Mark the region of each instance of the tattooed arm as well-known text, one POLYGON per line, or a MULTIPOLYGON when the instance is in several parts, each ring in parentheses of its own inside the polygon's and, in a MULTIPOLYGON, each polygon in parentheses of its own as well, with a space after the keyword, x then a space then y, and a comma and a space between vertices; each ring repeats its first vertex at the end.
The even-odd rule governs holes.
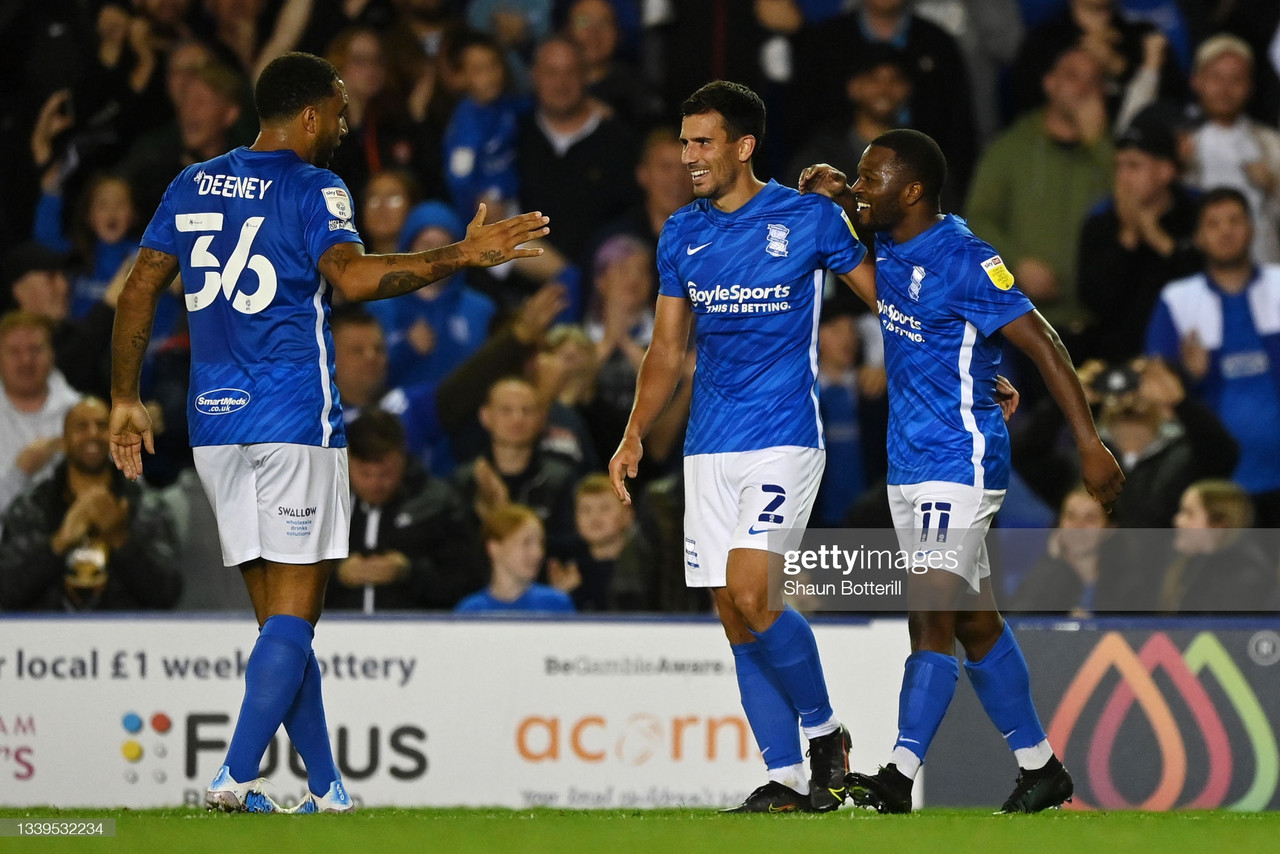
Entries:
POLYGON ((144 445, 149 452, 154 453, 151 418, 139 398, 140 371, 151 334, 156 305, 161 293, 171 283, 178 271, 178 262, 175 256, 145 247, 140 249, 118 299, 112 339, 112 406, 109 425, 109 438, 112 456, 117 466, 133 481, 141 474, 141 450, 144 445))
POLYGON ((350 301, 383 299, 410 292, 447 277, 466 267, 496 265, 512 259, 541 255, 541 248, 518 248, 523 244, 546 235, 548 218, 538 213, 527 213, 491 224, 484 224, 485 207, 482 203, 472 222, 468 225, 465 238, 457 243, 421 253, 365 255, 361 243, 339 243, 326 250, 319 261, 319 269, 328 281, 350 301))

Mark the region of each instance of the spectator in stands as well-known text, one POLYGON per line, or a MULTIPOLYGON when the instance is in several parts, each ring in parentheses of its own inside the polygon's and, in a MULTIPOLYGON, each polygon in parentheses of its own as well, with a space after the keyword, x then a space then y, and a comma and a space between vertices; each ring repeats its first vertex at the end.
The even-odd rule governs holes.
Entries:
POLYGON ((35 240, 55 252, 70 254, 75 274, 71 281, 72 295, 70 314, 75 319, 83 318, 104 295, 110 282, 125 263, 131 263, 137 248, 136 216, 130 184, 122 176, 109 173, 95 173, 88 181, 75 208, 70 230, 63 231, 63 198, 56 182, 42 181, 44 192, 36 213, 35 240))
POLYGON ((50 326, 46 320, 32 313, 15 310, 0 316, 0 462, 0 513, 4 512, 18 495, 30 487, 35 480, 51 473, 61 454, 63 421, 68 410, 80 397, 55 368, 50 326))
POLYGON ((1205 271, 1169 284, 1163 291, 1147 332, 1147 351, 1180 366, 1190 379, 1193 393, 1215 412, 1240 445, 1239 465, 1230 476, 1251 495, 1261 527, 1280 527, 1280 265, 1254 265, 1249 253, 1254 229, 1246 196, 1232 188, 1216 188, 1203 196, 1195 239, 1206 260, 1205 271))
POLYGON ((72 406, 66 415, 63 433, 64 458, 51 477, 19 496, 4 515, 4 533, 0 543, 0 609, 73 611, 151 609, 171 608, 178 601, 182 582, 173 523, 161 496, 142 484, 131 482, 112 466, 107 443, 108 408, 100 399, 88 398, 72 406))
POLYGON ((1193 242, 1198 200, 1179 182, 1176 143, 1172 129, 1149 111, 1138 117, 1116 141, 1115 182, 1112 198, 1086 220, 1081 230, 1077 264, 1081 302, 1091 315, 1092 329, 1087 347, 1072 354, 1079 360, 1087 355, 1109 361, 1129 360, 1143 353, 1146 327, 1163 285, 1198 270, 1201 262, 1193 242))
POLYGON ((937 24, 955 38, 966 60, 978 134, 981 141, 989 140, 1003 123, 1002 115, 1004 80, 1024 38, 1025 33, 1020 0, 987 0, 977 3, 966 0, 916 0, 912 9, 916 14, 937 24))
POLYGON ((691 177, 682 160, 683 147, 676 132, 667 127, 658 127, 647 134, 642 145, 640 159, 635 172, 635 179, 644 197, 617 218, 604 225, 592 238, 590 254, 591 258, 604 241, 617 234, 627 234, 647 242, 655 251, 662 227, 672 213, 694 200, 691 177))
POLYGON ((443 139, 445 177, 454 211, 462 221, 470 221, 482 201, 496 219, 516 210, 519 185, 517 162, 517 140, 520 117, 532 107, 529 99, 510 92, 503 52, 494 40, 481 34, 466 34, 458 38, 451 47, 450 56, 463 83, 464 93, 448 122, 443 139))
POLYGON ((620 427, 624 427, 634 399, 636 376, 652 336, 656 293, 656 263, 653 251, 644 243, 625 234, 609 238, 596 252, 593 261, 594 292, 585 326, 588 335, 596 345, 596 395, 605 406, 618 414, 620 427))
MULTIPOLYGON (((331 160, 330 168, 351 187, 364 187, 372 177, 386 170, 406 170, 434 190, 436 184, 427 177, 438 172, 438 164, 423 159, 416 136, 418 131, 409 115, 407 96, 408 84, 404 70, 389 61, 388 49, 383 37, 378 31, 365 27, 352 27, 340 33, 326 51, 325 56, 338 67, 345 84, 348 98, 348 135, 331 160)), ((394 232, 389 238, 394 246, 394 232)))
POLYGON ((1254 224, 1252 259, 1260 263, 1280 263, 1280 236, 1277 219, 1280 215, 1280 131, 1256 121, 1244 113, 1253 88, 1254 70, 1254 52, 1242 38, 1222 33, 1208 39, 1196 51, 1192 85, 1204 122, 1191 138, 1187 172, 1189 183, 1203 189, 1226 186, 1239 190, 1248 201, 1254 224))
POLYGON ((529 58, 536 45, 552 33, 553 0, 471 0, 466 5, 467 25, 474 30, 489 34, 505 52, 507 64, 521 89, 527 89, 529 58))
POLYGON ((359 211, 357 221, 368 251, 383 254, 388 254, 400 251, 399 240, 410 210, 420 199, 420 187, 412 172, 401 169, 389 169, 374 173, 363 188, 358 205, 359 211))
POLYGON ((634 178, 636 159, 632 132, 604 104, 587 94, 585 64, 580 47, 569 38, 557 36, 548 39, 536 49, 532 71, 536 110, 524 119, 520 131, 519 163, 522 207, 542 211, 557 224, 548 241, 572 262, 581 265, 588 241, 599 225, 622 213, 639 197, 634 178))
POLYGON ((252 135, 242 136, 241 120, 246 82, 238 72, 217 61, 195 68, 191 77, 174 92, 179 98, 173 105, 177 119, 173 124, 151 131, 133 144, 119 168, 133 186, 136 209, 151 210, 157 206, 169 184, 183 168, 194 163, 213 158, 239 145, 251 143, 252 135))
POLYGON ((34 244, 24 244, 11 250, 4 262, 4 277, 14 306, 44 319, 50 324, 56 366, 72 387, 85 394, 99 393, 109 387, 109 349, 114 319, 114 307, 119 287, 105 295, 82 320, 70 319, 70 287, 65 257, 34 244))
MULTIPOLYGON (((368 304, 368 309, 380 322, 386 335, 390 362, 388 381, 392 386, 408 386, 426 382, 438 383, 484 343, 496 313, 496 306, 490 298, 469 286, 465 273, 459 273, 409 294, 368 304)), ((461 240, 466 229, 447 204, 435 200, 419 203, 409 211, 400 230, 397 252, 415 252, 435 249, 461 240)))
POLYGON ((1009 610, 1016 612, 1045 612, 1087 616, 1094 608, 1094 597, 1100 572, 1123 571, 1123 567, 1108 559, 1107 543, 1114 525, 1107 513, 1082 484, 1069 491, 1062 503, 1055 530, 1050 533, 1045 553, 1022 579, 1010 602, 1009 610))
POLYGON ((430 474, 408 454, 404 428, 394 414, 369 408, 347 426, 353 504, 349 557, 338 563, 327 590, 326 607, 371 612, 410 609, 453 609, 465 595, 482 588, 485 578, 479 535, 462 500, 447 482, 430 474))
POLYGON ((843 95, 852 107, 852 113, 844 123, 819 129, 791 160, 782 181, 789 186, 795 183, 804 168, 814 163, 828 163, 850 174, 856 173, 857 165, 869 143, 881 134, 900 126, 907 111, 912 89, 910 62, 906 54, 891 44, 874 42, 852 59, 843 95))
POLYGON ((610 0, 575 0, 567 6, 566 32, 581 47, 586 65, 588 93, 612 108, 621 119, 633 128, 641 129, 652 126, 661 114, 661 103, 637 68, 618 57, 619 34, 616 11, 610 0))
POLYGON ((596 346, 580 325, 560 324, 548 331, 526 372, 541 396, 548 403, 547 426, 541 444, 542 450, 564 457, 580 472, 602 469, 607 463, 596 443, 598 438, 611 444, 616 440, 616 424, 599 408, 595 391, 597 368, 596 346))
POLYGON ((1046 106, 1023 117, 993 141, 983 155, 973 179, 966 212, 970 227, 997 247, 1021 289, 1067 340, 1082 329, 1084 317, 1078 298, 1076 260, 1080 230, 1087 212, 1110 191, 1113 165, 1113 151, 1103 103, 1101 70, 1095 58, 1083 48, 1073 46, 1059 56, 1040 81, 1047 98, 1046 106))
POLYGON ((1165 573, 1160 590, 1161 609, 1182 613, 1207 611, 1216 612, 1264 611, 1273 600, 1277 590, 1277 565, 1274 555, 1269 556, 1246 529, 1253 525, 1253 508, 1248 494, 1236 484, 1226 480, 1202 480, 1185 489, 1174 522, 1176 529, 1173 546, 1176 556, 1165 573))
POLYGON ((460 613, 507 612, 536 612, 565 613, 574 611, 573 599, 563 591, 536 582, 546 551, 543 524, 535 510, 520 504, 508 504, 496 509, 484 519, 482 533, 491 568, 490 582, 487 588, 464 598, 455 610, 460 613))
POLYGON ((567 561, 549 560, 548 574, 557 588, 571 594, 576 611, 582 612, 630 611, 643 610, 646 592, 642 578, 622 578, 618 572, 621 555, 631 542, 634 523, 633 508, 617 501, 607 476, 601 472, 585 476, 577 485, 574 499, 577 540, 571 557, 567 561))
MULTIPOLYGON (((906 114, 898 121, 932 136, 946 153, 948 164, 948 183, 944 193, 944 209, 954 209, 957 202, 965 197, 979 148, 968 71, 957 41, 940 27, 914 13, 908 0, 865 0, 857 10, 806 29, 797 52, 796 94, 806 106, 799 116, 828 115, 833 106, 849 103, 843 92, 852 67, 871 44, 889 44, 901 50, 911 63, 912 90, 906 114)), ((848 112, 840 116, 839 124, 848 126, 848 112)))
POLYGON ((388 353, 383 330, 375 317, 361 304, 339 306, 333 310, 330 323, 334 342, 335 379, 343 404, 344 421, 349 424, 365 411, 374 408, 387 410, 399 418, 408 437, 407 451, 423 465, 439 474, 449 471, 452 464, 447 439, 437 411, 437 384, 427 383, 410 386, 391 386, 388 381, 388 353))
POLYGON ((493 384, 479 413, 480 422, 490 442, 483 455, 456 469, 453 482, 481 521, 497 509, 514 502, 531 507, 545 524, 549 553, 559 559, 569 554, 574 537, 573 516, 573 488, 578 476, 576 470, 563 459, 544 452, 539 447, 545 424, 546 404, 532 384, 520 377, 508 377, 493 384))
MULTIPOLYGON (((1126 478, 1124 491, 1112 508, 1112 520, 1120 528, 1165 528, 1171 523, 1181 491, 1197 479, 1230 476, 1240 455, 1236 441, 1211 409, 1187 392, 1177 374, 1159 358, 1107 365, 1095 359, 1079 368, 1080 381, 1091 404, 1098 407, 1098 432, 1121 466, 1126 478)), ((1079 460, 1058 450, 1063 423, 1047 400, 1029 410, 1030 417, 1011 433, 1013 460, 1018 472, 1046 503, 1058 507, 1079 478, 1079 460)))
POLYGON ((1167 50, 1167 40, 1153 24, 1125 17, 1115 0, 1069 0, 1060 13, 1030 30, 1024 39, 1011 75, 1015 115, 1032 110, 1045 101, 1038 85, 1057 57, 1070 48, 1080 48, 1092 56, 1099 67, 1108 117, 1112 122, 1126 112, 1131 115, 1155 99, 1180 100, 1185 90, 1185 80, 1171 51, 1167 50), (1124 104, 1126 97, 1131 100, 1127 108, 1124 104))

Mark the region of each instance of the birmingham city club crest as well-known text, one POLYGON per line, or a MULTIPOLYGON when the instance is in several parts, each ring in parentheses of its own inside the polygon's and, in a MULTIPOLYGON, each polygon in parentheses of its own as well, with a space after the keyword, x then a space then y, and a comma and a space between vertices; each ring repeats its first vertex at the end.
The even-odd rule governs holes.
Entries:
POLYGON ((789 229, 783 225, 779 224, 767 224, 768 236, 766 250, 768 253, 776 257, 787 257, 787 252, 789 229))

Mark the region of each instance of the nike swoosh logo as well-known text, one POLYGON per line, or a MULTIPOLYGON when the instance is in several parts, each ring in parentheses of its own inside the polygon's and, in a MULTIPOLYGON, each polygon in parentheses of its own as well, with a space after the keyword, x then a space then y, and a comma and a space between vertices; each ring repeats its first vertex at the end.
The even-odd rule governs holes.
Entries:
POLYGON ((1012 730, 1007 733, 1002 733, 1002 736, 1007 739, 1008 738, 1017 730, 1012 730))
POLYGON ((888 258, 878 256, 874 259, 878 262, 887 262, 888 258))
POLYGON ((749 528, 748 534, 752 535, 756 535, 766 533, 771 529, 765 529, 757 530, 753 526, 749 528))
POLYGON ((780 806, 770 804, 768 812, 773 813, 777 813, 793 811, 795 810, 795 805, 791 804, 780 806))
POLYGON ((709 246, 712 242, 709 242, 696 247, 691 245, 686 248, 687 255, 691 256, 699 252, 709 246))
POLYGON ((903 737, 899 737, 898 741, 905 743, 911 743, 920 744, 921 742, 917 740, 903 737))

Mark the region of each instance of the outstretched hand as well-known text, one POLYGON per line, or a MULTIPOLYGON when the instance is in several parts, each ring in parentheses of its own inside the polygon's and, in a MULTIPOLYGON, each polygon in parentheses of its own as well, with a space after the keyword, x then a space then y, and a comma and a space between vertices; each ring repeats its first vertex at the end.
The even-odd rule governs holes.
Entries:
POLYGON ((142 473, 141 451, 144 446, 149 454, 154 454, 154 442, 151 416, 145 405, 140 400, 129 403, 113 403, 111 410, 108 427, 111 456, 116 466, 130 480, 135 482, 142 473))
POLYGON ((467 227, 463 244, 466 255, 472 266, 494 266, 516 258, 540 256, 544 251, 540 248, 519 248, 522 244, 549 235, 549 218, 538 212, 526 213, 486 225, 487 206, 481 202, 474 218, 467 227))
POLYGON ((834 199, 849 189, 848 178, 845 173, 826 163, 819 163, 807 167, 801 172, 798 183, 799 193, 818 193, 834 199))

